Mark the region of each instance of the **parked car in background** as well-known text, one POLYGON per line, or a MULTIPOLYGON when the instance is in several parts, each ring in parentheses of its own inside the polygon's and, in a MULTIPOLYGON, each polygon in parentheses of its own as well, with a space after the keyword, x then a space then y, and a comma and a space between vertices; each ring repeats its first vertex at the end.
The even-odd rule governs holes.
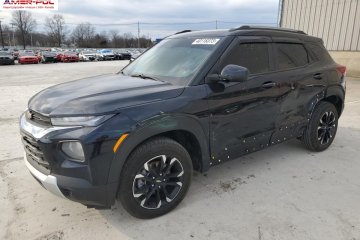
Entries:
POLYGON ((130 53, 127 51, 115 51, 114 53, 116 61, 117 60, 130 60, 132 56, 131 53, 130 53))
POLYGON ((40 52, 40 55, 39 53, 41 63, 54 63, 58 62, 56 58, 56 53, 54 52, 46 51, 42 51, 44 52, 40 52))
POLYGON ((64 62, 78 62, 79 60, 79 59, 78 55, 74 52, 71 52, 67 51, 69 52, 65 52, 62 54, 61 61, 64 62))
POLYGON ((133 59, 133 60, 139 57, 139 56, 143 53, 138 50, 132 50, 131 53, 131 59, 133 59))
POLYGON ((24 52, 20 52, 18 58, 18 63, 21 64, 38 64, 39 62, 39 60, 37 56, 32 52, 26 51, 22 51, 24 52))
POLYGON ((14 60, 14 56, 9 52, 5 51, 0 51, 0 65, 11 65, 15 64, 14 60))
POLYGON ((35 53, 35 57, 36 55, 39 61, 40 63, 41 61, 41 51, 36 51, 35 53))
POLYGON ((60 52, 56 52, 55 54, 55 58, 57 62, 61 62, 62 61, 62 57, 64 53, 65 52, 58 51, 60 52))
POLYGON ((115 55, 113 51, 109 49, 101 49, 103 50, 98 50, 98 52, 96 54, 96 59, 100 61, 105 60, 113 60, 115 59, 115 55))
POLYGON ((82 61, 94 61, 96 58, 96 51, 92 51, 86 50, 88 51, 81 51, 79 54, 79 60, 82 61))
POLYGON ((17 60, 19 55, 19 52, 21 52, 17 49, 13 49, 13 55, 15 60, 17 60))
POLYGON ((35 54, 36 53, 32 50, 22 50, 21 52, 27 53, 31 53, 35 54))

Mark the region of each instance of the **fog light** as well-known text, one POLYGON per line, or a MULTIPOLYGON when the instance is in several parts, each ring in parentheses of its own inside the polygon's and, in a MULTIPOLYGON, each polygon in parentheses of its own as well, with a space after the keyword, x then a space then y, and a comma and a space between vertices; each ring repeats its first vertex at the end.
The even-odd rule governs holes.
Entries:
POLYGON ((81 143, 78 141, 65 141, 67 142, 62 142, 61 146, 61 150, 69 157, 71 158, 71 160, 79 162, 83 162, 85 161, 84 152, 81 143))

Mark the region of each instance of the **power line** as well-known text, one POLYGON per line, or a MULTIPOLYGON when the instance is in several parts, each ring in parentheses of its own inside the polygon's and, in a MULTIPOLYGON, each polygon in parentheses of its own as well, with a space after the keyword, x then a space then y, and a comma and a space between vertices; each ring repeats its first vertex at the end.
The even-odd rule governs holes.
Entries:
MULTIPOLYGON (((139 22, 123 23, 88 23, 95 26, 121 26, 142 25, 165 25, 163 26, 172 25, 193 25, 210 24, 214 24, 215 26, 220 23, 229 24, 250 25, 275 25, 278 23, 274 22, 256 22, 250 23, 246 22, 234 21, 227 21, 213 20, 215 21, 210 21, 190 22, 143 22, 137 21, 139 22)), ((71 23, 65 23, 65 25, 79 25, 79 23, 73 23, 69 22, 71 23)), ((38 23, 38 25, 46 25, 43 23, 38 23)), ((88 22, 83 22, 86 23, 88 22)))

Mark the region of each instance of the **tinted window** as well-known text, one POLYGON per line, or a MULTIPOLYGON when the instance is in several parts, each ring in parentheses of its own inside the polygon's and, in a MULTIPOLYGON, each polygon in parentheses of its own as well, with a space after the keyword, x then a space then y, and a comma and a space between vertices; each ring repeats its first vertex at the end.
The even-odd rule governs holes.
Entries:
POLYGON ((280 70, 289 69, 303 66, 307 64, 308 64, 308 56, 306 51, 303 45, 302 44, 284 43, 276 43, 277 48, 276 49, 277 53, 278 67, 280 70))
POLYGON ((312 60, 315 61, 323 60, 324 61, 333 61, 331 57, 325 48, 322 44, 308 43, 307 46, 308 47, 310 51, 312 56, 312 60))
POLYGON ((233 64, 241 66, 248 68, 250 74, 256 74, 268 72, 270 70, 269 61, 269 53, 268 49, 269 43, 242 43, 231 50, 229 55, 225 57, 221 65, 221 69, 229 64, 233 64))

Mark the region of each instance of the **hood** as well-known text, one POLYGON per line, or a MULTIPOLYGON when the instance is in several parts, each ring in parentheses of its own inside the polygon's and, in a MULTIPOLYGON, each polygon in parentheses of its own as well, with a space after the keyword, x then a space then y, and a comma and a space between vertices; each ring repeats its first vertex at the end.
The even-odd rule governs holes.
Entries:
POLYGON ((37 58, 37 56, 36 56, 22 55, 24 56, 20 56, 20 58, 37 58))
POLYGON ((110 75, 103 75, 74 81, 54 86, 46 89, 40 92, 30 99, 28 105, 30 109, 45 115, 54 116, 99 115, 109 113, 120 112, 121 109, 133 106, 177 97, 181 94, 184 88, 183 86, 177 86, 162 82, 146 79, 125 76, 118 74, 112 74, 110 75))

